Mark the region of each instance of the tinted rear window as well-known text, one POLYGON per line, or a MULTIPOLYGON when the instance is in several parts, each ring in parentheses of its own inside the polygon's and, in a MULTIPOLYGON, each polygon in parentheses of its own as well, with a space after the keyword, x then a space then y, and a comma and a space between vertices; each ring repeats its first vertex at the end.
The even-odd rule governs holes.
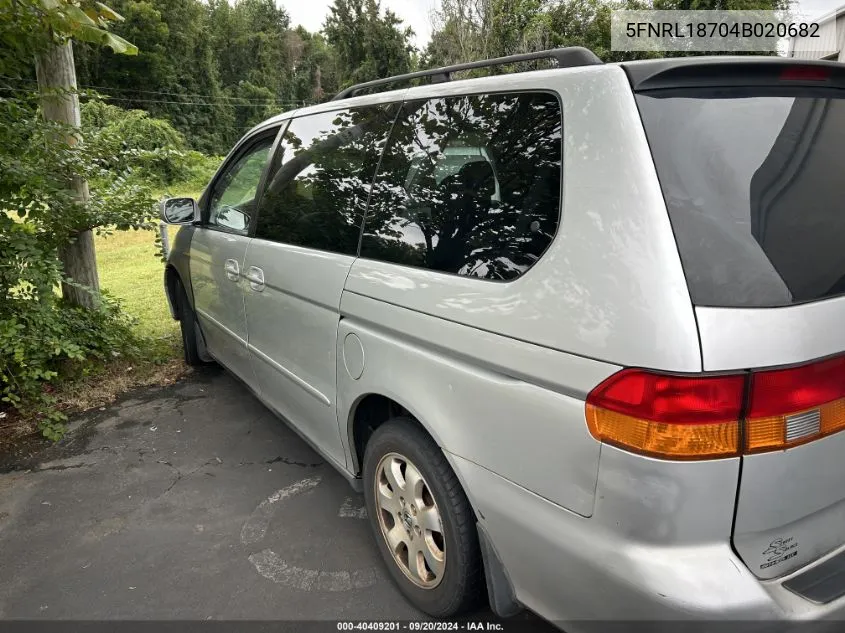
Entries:
POLYGON ((845 99, 822 97, 759 96, 727 92, 718 98, 638 95, 638 103, 675 234, 694 304, 730 307, 772 307, 822 299, 845 293, 845 99))
POLYGON ((462 96, 407 102, 397 118, 375 180, 366 217, 361 250, 362 257, 460 275, 498 281, 514 280, 528 270, 544 253, 558 229, 561 181, 561 107, 556 97, 546 93, 515 94, 462 96))

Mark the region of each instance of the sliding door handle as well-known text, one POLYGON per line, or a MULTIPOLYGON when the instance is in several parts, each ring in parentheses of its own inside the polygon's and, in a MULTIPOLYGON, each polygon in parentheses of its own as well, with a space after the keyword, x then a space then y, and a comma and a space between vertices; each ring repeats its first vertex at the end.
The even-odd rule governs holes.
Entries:
POLYGON ((227 259, 224 264, 224 268, 227 278, 231 281, 237 282, 239 278, 239 265, 237 260, 231 259, 227 259))
POLYGON ((265 289, 264 271, 257 267, 251 265, 244 277, 248 280, 251 289, 257 292, 261 292, 265 289))

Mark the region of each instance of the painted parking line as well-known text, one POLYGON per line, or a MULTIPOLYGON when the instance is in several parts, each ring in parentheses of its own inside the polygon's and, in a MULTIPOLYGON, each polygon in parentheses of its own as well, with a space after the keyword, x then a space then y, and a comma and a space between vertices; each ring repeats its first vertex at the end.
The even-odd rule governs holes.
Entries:
MULTIPOLYGON (((283 556, 269 548, 263 548, 247 556, 249 561, 260 575, 275 583, 304 591, 339 592, 354 590, 373 586, 377 580, 377 573, 375 567, 367 567, 356 570, 340 570, 330 571, 300 567, 287 562, 283 556)), ((286 500, 300 495, 309 493, 319 486, 322 480, 320 477, 303 479, 273 493, 259 504, 244 524, 241 531, 241 541, 244 545, 251 546, 260 544, 264 539, 270 524, 286 500)), ((338 510, 338 517, 363 519, 367 517, 366 509, 354 497, 347 497, 338 510)))
POLYGON ((361 501, 351 497, 347 497, 339 509, 338 516, 342 518, 346 518, 367 519, 367 514, 366 508, 361 501))
POLYGON ((285 500, 311 490, 321 483, 321 477, 314 477, 301 480, 274 493, 260 503, 246 522, 241 531, 241 541, 246 545, 257 543, 263 539, 279 504, 285 500))
POLYGON ((265 549, 257 553, 250 555, 249 559, 260 575, 278 584, 305 591, 339 592, 370 587, 376 583, 376 573, 374 568, 370 567, 353 571, 325 571, 303 568, 288 563, 271 549, 265 549))

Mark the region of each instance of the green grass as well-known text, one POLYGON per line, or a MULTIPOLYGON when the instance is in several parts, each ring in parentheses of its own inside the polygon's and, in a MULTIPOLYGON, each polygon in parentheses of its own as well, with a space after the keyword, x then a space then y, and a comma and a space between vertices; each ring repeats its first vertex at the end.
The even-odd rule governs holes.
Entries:
MULTIPOLYGON (((139 333, 153 338, 178 340, 178 323, 171 318, 167 304, 163 284, 164 264, 158 257, 155 243, 156 231, 131 231, 115 231, 109 236, 95 236, 95 247, 101 288, 119 300, 125 312, 137 318, 139 333)), ((195 183, 183 183, 158 193, 158 198, 188 196, 198 199, 202 193, 195 183)), ((169 226, 168 231, 172 243, 179 227, 169 226)), ((17 215, 12 215, 16 221, 20 221, 17 215)))
MULTIPOLYGON (((140 334, 156 338, 172 338, 178 335, 178 323, 171 318, 163 286, 164 264, 157 256, 154 231, 121 231, 108 236, 96 238, 95 244, 101 288, 119 300, 124 310, 139 320, 138 327, 140 334)), ((174 227, 169 227, 171 238, 175 235, 174 227)))
MULTIPOLYGON (((152 231, 119 231, 107 236, 95 237, 95 245, 101 288, 120 300, 123 310, 138 319, 139 334, 155 338, 178 339, 178 323, 171 318, 168 307, 163 284, 164 264, 158 257, 155 242, 156 233, 152 231)), ((198 199, 200 191, 181 191, 175 186, 166 194, 172 196, 187 195, 198 199)), ((168 232, 172 242, 179 227, 170 226, 168 232)))

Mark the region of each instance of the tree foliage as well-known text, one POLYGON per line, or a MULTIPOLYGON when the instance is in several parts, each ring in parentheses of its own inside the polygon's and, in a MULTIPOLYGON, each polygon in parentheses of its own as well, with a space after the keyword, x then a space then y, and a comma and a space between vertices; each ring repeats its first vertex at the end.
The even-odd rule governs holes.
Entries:
POLYGON ((382 15, 379 3, 375 0, 335 0, 324 27, 327 41, 333 48, 337 59, 337 68, 344 86, 409 72, 411 68, 411 55, 413 48, 409 42, 414 32, 409 28, 401 28, 402 22, 395 14, 388 10, 382 15))
POLYGON ((114 31, 138 44, 139 56, 125 59, 99 47, 82 46, 76 51, 80 85, 96 87, 122 107, 147 110, 153 117, 166 118, 184 135, 192 148, 208 153, 224 154, 247 129, 274 114, 328 98, 345 85, 411 70, 411 33, 391 11, 383 11, 375 0, 336 0, 323 33, 314 33, 291 25, 288 14, 272 0, 209 0, 116 0, 115 7, 126 18, 114 31))
MULTIPOLYGON (((185 137, 190 147, 209 153, 225 153, 247 129, 275 113, 322 101, 348 85, 411 71, 416 69, 564 46, 586 46, 606 61, 654 57, 656 53, 624 53, 611 51, 610 20, 613 9, 674 8, 716 9, 783 8, 789 0, 440 0, 434 13, 432 38, 420 52, 413 47, 413 31, 377 0, 333 0, 321 32, 312 32, 292 23, 287 12, 272 0, 116 0, 115 8, 125 18, 114 31, 139 46, 137 57, 119 56, 104 48, 84 45, 77 50, 80 84, 97 87, 117 105, 130 109, 141 109, 171 122, 185 137)), ((506 67, 488 72, 507 72, 506 67)))
POLYGON ((654 0, 654 8, 664 10, 769 10, 776 11, 790 9, 790 0, 654 0))
MULTIPOLYGON (((73 240, 81 230, 95 229, 101 232, 148 227, 152 200, 148 186, 129 177, 129 169, 120 174, 111 168, 129 148, 111 154, 112 136, 91 134, 83 142, 69 146, 64 139, 78 131, 41 120, 35 95, 5 96, 0 103, 0 238, 0 399, 19 408, 49 410, 49 397, 41 386, 58 378, 79 373, 97 359, 103 360, 112 352, 126 352, 135 347, 135 339, 128 327, 129 322, 108 297, 99 296, 93 311, 66 305, 54 291, 60 282, 68 282, 57 257, 57 248, 73 240), (70 173, 92 183, 89 200, 83 203, 66 187, 70 173)), ((43 418, 44 429, 49 435, 58 432, 58 417, 54 411, 43 418)))
POLYGON ((610 50, 610 16, 613 9, 722 9, 785 9, 790 0, 440 0, 434 13, 432 38, 421 51, 414 50, 412 30, 377 0, 333 0, 321 32, 312 32, 292 23, 286 11, 273 0, 114 0, 114 13, 124 19, 113 25, 112 33, 138 46, 138 55, 129 57, 92 43, 81 43, 76 51, 80 85, 96 87, 117 106, 148 111, 152 117, 166 119, 183 134, 192 149, 223 155, 247 129, 273 114, 324 100, 343 88, 355 83, 416 70, 419 54, 421 67, 428 67, 562 46, 586 46, 606 61, 658 56, 650 53, 621 53, 610 50))
POLYGON ((115 146, 113 134, 86 134, 82 131, 42 118, 39 108, 42 98, 26 80, 32 71, 33 55, 72 36, 108 45, 114 50, 132 54, 135 50, 120 37, 104 37, 104 21, 120 17, 103 5, 80 5, 64 0, 15 0, 14 12, 2 4, 0 40, 9 46, 0 47, 0 65, 5 74, 0 89, 0 402, 22 410, 41 411, 42 432, 53 438, 61 433, 61 414, 51 409, 47 384, 59 378, 87 371, 99 359, 135 350, 137 341, 130 328, 130 323, 111 299, 98 295, 92 311, 66 304, 54 291, 60 283, 69 283, 56 253, 85 230, 109 231, 148 227, 152 201, 148 186, 112 169, 129 146, 115 146), (76 177, 95 183, 89 198, 82 201, 68 185, 76 177))
POLYGON ((564 46, 583 46, 595 52, 602 60, 609 62, 660 56, 660 53, 628 53, 611 50, 610 27, 612 11, 626 9, 722 9, 726 10, 755 9, 777 10, 788 8, 790 0, 441 0, 439 9, 435 12, 433 37, 423 53, 423 65, 435 66, 564 46))
POLYGON ((208 30, 207 8, 197 0, 116 0, 115 7, 126 19, 114 29, 139 47, 139 54, 134 57, 118 56, 107 49, 86 45, 78 46, 76 52, 79 85, 100 87, 116 104, 129 109, 144 109, 155 117, 168 119, 176 128, 190 137, 193 148, 209 153, 220 153, 231 141, 234 122, 233 108, 225 106, 225 95, 221 86, 208 30))
POLYGON ((121 15, 109 7, 99 2, 75 2, 68 0, 0 0, 0 42, 4 51, 0 57, 0 75, 14 75, 32 63, 32 56, 48 44, 62 42, 68 38, 108 47, 115 52, 130 55, 137 55, 137 47, 107 28, 110 24, 124 20, 121 15))

